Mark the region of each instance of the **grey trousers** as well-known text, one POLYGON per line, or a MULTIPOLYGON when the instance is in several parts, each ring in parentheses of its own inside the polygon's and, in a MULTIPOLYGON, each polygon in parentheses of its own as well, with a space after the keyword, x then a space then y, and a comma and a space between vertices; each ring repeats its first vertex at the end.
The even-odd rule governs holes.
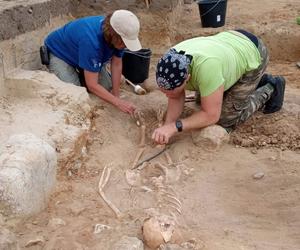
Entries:
MULTIPOLYGON (((73 84, 77 86, 83 86, 83 85, 80 81, 79 72, 76 68, 70 65, 64 61, 50 53, 50 63, 48 66, 48 68, 50 72, 55 74, 59 79, 65 82, 73 84)), ((101 72, 100 70, 99 74, 98 83, 106 89, 106 90, 111 91, 112 89, 112 82, 111 77, 106 67, 107 63, 102 66, 101 72)))

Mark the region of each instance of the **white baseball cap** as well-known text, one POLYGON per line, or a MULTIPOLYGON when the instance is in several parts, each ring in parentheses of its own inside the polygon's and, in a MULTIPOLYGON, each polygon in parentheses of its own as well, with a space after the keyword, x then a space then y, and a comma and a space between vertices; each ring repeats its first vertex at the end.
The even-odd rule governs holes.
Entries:
POLYGON ((140 42, 138 38, 138 36, 140 28, 140 24, 138 18, 131 12, 127 10, 118 10, 114 11, 110 19, 110 23, 112 27, 116 32, 116 33, 120 35, 124 43, 129 50, 133 51, 137 51, 141 49, 142 47, 140 42))

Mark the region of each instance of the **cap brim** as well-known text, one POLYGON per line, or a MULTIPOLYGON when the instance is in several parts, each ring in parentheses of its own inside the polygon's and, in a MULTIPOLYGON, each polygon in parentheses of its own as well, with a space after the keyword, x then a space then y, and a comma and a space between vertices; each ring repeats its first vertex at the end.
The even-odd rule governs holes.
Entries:
POLYGON ((141 43, 140 42, 138 38, 134 40, 132 40, 126 39, 122 37, 122 39, 128 50, 133 51, 137 51, 142 49, 141 43))

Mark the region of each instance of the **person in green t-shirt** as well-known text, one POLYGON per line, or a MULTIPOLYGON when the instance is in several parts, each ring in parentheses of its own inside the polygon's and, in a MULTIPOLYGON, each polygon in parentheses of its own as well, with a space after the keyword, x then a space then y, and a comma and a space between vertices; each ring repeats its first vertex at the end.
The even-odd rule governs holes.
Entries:
POLYGON ((171 48, 157 63, 156 80, 160 89, 168 98, 168 103, 166 119, 164 125, 156 129, 152 135, 152 139, 159 144, 166 144, 173 135, 178 132, 202 128, 214 124, 218 124, 230 131, 250 117, 256 111, 263 107, 263 113, 272 113, 281 109, 283 103, 285 87, 285 79, 281 76, 273 76, 269 74, 264 74, 269 60, 268 50, 260 38, 244 30, 233 30, 220 33, 212 36, 195 38, 184 41, 171 48), (197 91, 200 101, 200 110, 185 119, 179 120, 185 102, 185 90, 197 91))

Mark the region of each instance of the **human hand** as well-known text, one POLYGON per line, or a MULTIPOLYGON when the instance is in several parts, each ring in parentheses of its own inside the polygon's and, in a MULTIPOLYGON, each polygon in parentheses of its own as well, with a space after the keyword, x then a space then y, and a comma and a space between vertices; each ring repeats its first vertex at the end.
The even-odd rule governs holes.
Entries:
POLYGON ((136 106, 130 102, 120 99, 119 98, 116 104, 116 107, 122 111, 124 112, 132 115, 134 112, 136 108, 136 106))
POLYGON ((154 130, 153 135, 152 133, 152 138, 156 143, 161 144, 167 144, 172 136, 176 133, 177 129, 176 128, 175 123, 170 123, 166 125, 165 125, 154 130))

